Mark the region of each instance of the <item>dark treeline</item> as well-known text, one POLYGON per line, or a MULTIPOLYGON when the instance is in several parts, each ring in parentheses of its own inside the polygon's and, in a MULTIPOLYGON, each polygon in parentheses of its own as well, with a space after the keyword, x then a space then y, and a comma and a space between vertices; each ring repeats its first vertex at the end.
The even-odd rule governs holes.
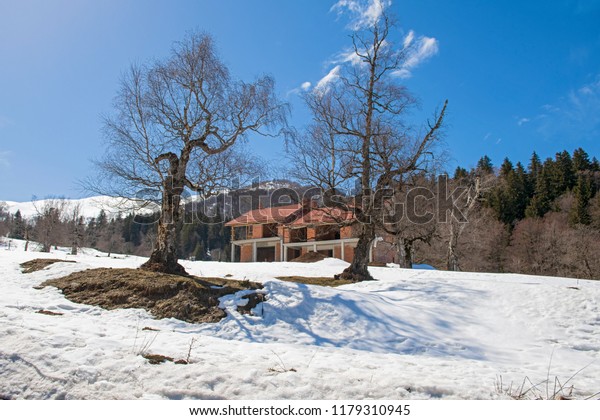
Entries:
MULTIPOLYGON (((10 238, 26 240, 36 243, 28 245, 31 251, 48 251, 57 246, 71 247, 73 254, 83 247, 94 248, 109 255, 113 253, 144 256, 149 256, 155 239, 158 214, 108 217, 103 210, 96 218, 71 220, 64 214, 52 211, 36 216, 31 220, 24 219, 19 211, 9 215, 5 210, 0 210, 0 231, 10 238)), ((179 251, 183 258, 199 260, 225 260, 228 253, 222 251, 229 248, 229 233, 222 223, 213 217, 208 225, 198 218, 182 225, 179 243, 179 251)))
MULTIPOLYGON (((476 168, 470 171, 460 167, 454 172, 453 181, 456 185, 475 176, 481 181, 481 193, 456 244, 456 250, 460 263, 459 269, 469 271, 510 272, 545 275, 600 279, 600 205, 600 164, 596 158, 591 158, 583 149, 579 148, 572 153, 562 151, 542 162, 537 154, 533 153, 530 161, 525 164, 518 162, 514 164, 507 158, 497 168, 486 155, 480 159, 476 168)), ((451 269, 448 263, 448 235, 446 226, 438 226, 438 241, 431 241, 431 245, 421 245, 415 252, 415 259, 419 262, 428 262, 437 267, 451 269)))

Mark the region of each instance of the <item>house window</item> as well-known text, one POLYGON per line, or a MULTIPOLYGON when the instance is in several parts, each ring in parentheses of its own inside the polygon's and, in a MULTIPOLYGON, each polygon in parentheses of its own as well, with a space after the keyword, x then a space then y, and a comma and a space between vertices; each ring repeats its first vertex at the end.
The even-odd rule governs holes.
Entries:
POLYGON ((307 228, 297 228, 295 229, 291 229, 290 232, 290 242, 306 242, 307 240, 307 228))
POLYGON ((278 231, 276 222, 272 224, 265 224, 263 227, 263 237, 267 238, 268 237, 274 237, 278 236, 278 231))
POLYGON ((252 237, 252 226, 242 226, 240 227, 236 227, 235 229, 234 236, 235 240, 243 240, 248 239, 252 237))

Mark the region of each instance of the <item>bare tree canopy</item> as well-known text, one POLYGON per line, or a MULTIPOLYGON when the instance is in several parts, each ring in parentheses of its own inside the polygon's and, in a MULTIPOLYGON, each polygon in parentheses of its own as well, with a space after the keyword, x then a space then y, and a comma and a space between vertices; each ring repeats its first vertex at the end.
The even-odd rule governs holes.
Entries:
POLYGON ((94 185, 96 191, 115 196, 136 197, 142 190, 160 193, 161 211, 155 248, 144 268, 163 272, 184 273, 183 267, 178 264, 175 244, 177 223, 179 219, 181 196, 187 188, 206 198, 225 186, 232 177, 247 169, 251 162, 237 147, 253 133, 265 136, 278 136, 287 134, 287 105, 276 97, 273 78, 265 75, 250 83, 234 80, 217 54, 212 38, 206 34, 191 33, 181 42, 175 44, 171 54, 167 59, 142 66, 133 66, 124 76, 115 101, 115 113, 105 119, 104 131, 108 144, 106 155, 97 163, 100 173, 99 182, 94 185))
MULTIPOLYGON (((399 74, 409 58, 412 45, 397 46, 393 39, 394 26, 385 12, 372 26, 359 30, 352 35, 353 49, 337 67, 329 83, 317 85, 315 89, 306 95, 306 102, 313 115, 313 123, 302 136, 293 142, 291 157, 294 163, 296 178, 318 185, 326 196, 334 196, 339 190, 354 191, 351 207, 360 223, 358 227, 359 239, 351 266, 342 273, 342 277, 357 280, 372 278, 367 270, 369 247, 375 236, 375 229, 383 223, 382 200, 399 186, 408 175, 431 170, 435 161, 433 153, 438 145, 447 101, 432 123, 421 129, 416 129, 407 122, 407 113, 416 101, 399 81, 399 74)), ((335 205, 342 201, 335 199, 325 204, 335 205)))

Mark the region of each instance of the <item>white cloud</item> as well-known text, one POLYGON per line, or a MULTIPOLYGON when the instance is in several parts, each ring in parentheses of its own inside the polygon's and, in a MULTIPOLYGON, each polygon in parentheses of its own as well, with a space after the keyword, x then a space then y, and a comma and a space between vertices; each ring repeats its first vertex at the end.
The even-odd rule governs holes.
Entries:
POLYGON ((362 61, 361 56, 357 55, 354 49, 348 49, 336 55, 336 58, 331 63, 336 64, 349 63, 353 65, 359 65, 362 61))
POLYGON ((286 96, 289 96, 293 94, 300 94, 301 92, 305 92, 309 90, 312 86, 311 82, 307 81, 304 81, 300 86, 290 90, 286 93, 286 96))
POLYGON ((534 118, 536 130, 547 139, 563 140, 569 138, 579 142, 596 140, 600 135, 600 74, 595 81, 584 85, 577 89, 572 90, 552 104, 546 104, 541 107, 542 112, 534 118))
POLYGON ((307 82, 302 83, 300 87, 303 91, 308 91, 312 85, 311 82, 305 81, 307 82))
POLYGON ((360 29, 371 26, 378 21, 386 7, 391 6, 391 0, 338 0, 331 8, 332 11, 336 11, 340 15, 346 13, 350 15, 351 19, 349 26, 353 29, 360 29))
POLYGON ((406 56, 405 60, 401 68, 393 72, 396 77, 407 78, 412 76, 412 70, 420 64, 435 55, 439 52, 439 42, 434 37, 420 36, 415 39, 414 31, 411 30, 404 38, 403 44, 406 56))
POLYGON ((520 126, 527 123, 531 121, 531 119, 526 117, 522 117, 524 118, 520 118, 517 122, 517 125, 520 126))
POLYGON ((403 44, 404 49, 406 49, 411 45, 414 40, 415 34, 413 30, 410 30, 408 34, 406 35, 404 39, 403 44))
POLYGON ((319 81, 316 85, 315 88, 317 90, 322 91, 326 89, 328 85, 332 83, 339 78, 340 69, 340 65, 337 65, 331 69, 328 74, 321 79, 319 81))
MULTIPOLYGON (((412 71, 420 64, 439 52, 439 44, 436 38, 424 36, 418 36, 411 29, 404 37, 402 42, 403 46, 404 60, 402 66, 391 74, 396 77, 407 78, 412 76, 412 71)), ((331 11, 337 11, 338 15, 345 14, 351 15, 350 27, 355 30, 362 29, 376 24, 382 15, 385 9, 391 5, 392 0, 339 0, 332 6, 331 11)), ((328 64, 333 66, 326 76, 317 82, 314 88, 316 90, 323 90, 340 77, 340 73, 343 65, 359 66, 364 64, 363 60, 356 52, 354 48, 347 48, 335 56, 328 64)), ((308 90, 312 85, 308 85, 302 90, 308 90)), ((386 43, 383 48, 391 48, 386 43)))

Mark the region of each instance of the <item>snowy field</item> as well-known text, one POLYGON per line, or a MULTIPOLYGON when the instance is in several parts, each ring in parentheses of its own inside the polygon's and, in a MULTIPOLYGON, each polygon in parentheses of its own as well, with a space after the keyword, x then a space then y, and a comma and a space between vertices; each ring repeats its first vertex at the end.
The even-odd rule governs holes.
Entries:
MULTIPOLYGON (((145 260, 135 257, 108 258, 95 250, 86 250, 76 257, 57 250, 49 257, 76 260, 78 264, 58 263, 32 274, 22 274, 18 264, 36 258, 49 258, 48 254, 22 251, 22 242, 13 241, 11 249, 0 248, 0 396, 6 398, 132 399, 183 398, 224 399, 404 399, 412 398, 477 399, 509 398, 506 391, 512 381, 514 394, 526 378, 536 385, 549 379, 550 395, 556 379, 574 388, 573 395, 581 398, 600 392, 600 286, 599 282, 505 274, 452 273, 429 270, 404 270, 397 268, 370 268, 377 281, 331 288, 282 282, 275 279, 277 275, 330 276, 341 271, 347 264, 334 258, 311 264, 293 263, 237 263, 183 262, 188 272, 200 276, 226 276, 263 282, 269 300, 255 308, 256 316, 242 315, 235 311, 236 296, 225 297, 220 302, 229 315, 218 324, 195 325, 172 319, 155 320, 143 310, 107 310, 70 302, 55 288, 34 289, 45 280, 93 267, 135 267, 145 260), (156 353, 179 359, 190 359, 189 365, 151 364, 139 354, 156 353), (38 310, 61 312, 63 316, 43 315, 38 310)), ((537 388, 546 396, 544 383, 537 388)))

